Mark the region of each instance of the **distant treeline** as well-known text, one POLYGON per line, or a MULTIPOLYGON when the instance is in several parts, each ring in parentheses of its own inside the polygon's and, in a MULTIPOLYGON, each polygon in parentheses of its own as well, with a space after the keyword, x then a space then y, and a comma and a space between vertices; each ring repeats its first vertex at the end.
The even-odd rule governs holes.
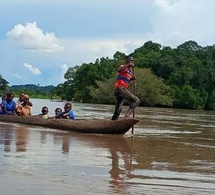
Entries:
POLYGON ((51 85, 47 86, 43 86, 31 84, 27 84, 25 85, 12 85, 10 88, 11 92, 12 90, 13 92, 17 97, 20 93, 20 92, 24 92, 28 94, 30 97, 35 98, 52 98, 52 96, 56 96, 51 92, 54 90, 55 86, 51 85))
POLYGON ((2 95, 8 92, 13 92, 15 96, 17 96, 22 92, 26 93, 27 94, 32 98, 61 98, 55 94, 51 92, 55 89, 55 86, 51 85, 47 86, 41 86, 33 84, 20 85, 16 85, 8 86, 8 82, 6 81, 5 83, 4 79, 0 76, 0 84, 0 95, 2 95), (4 81, 4 85, 3 82, 1 82, 1 81, 4 81))
POLYGON ((32 84, 27 84, 25 85, 13 85, 9 88, 12 90, 29 90, 31 91, 36 90, 34 91, 38 90, 36 91, 50 92, 56 87, 52 85, 47 86, 43 86, 32 84))

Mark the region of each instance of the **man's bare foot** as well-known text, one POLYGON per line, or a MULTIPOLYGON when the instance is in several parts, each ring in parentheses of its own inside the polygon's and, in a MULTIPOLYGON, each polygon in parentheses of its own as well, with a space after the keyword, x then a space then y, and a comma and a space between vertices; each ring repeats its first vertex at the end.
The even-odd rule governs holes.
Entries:
POLYGON ((130 119, 133 118, 129 115, 126 115, 125 114, 124 119, 130 119))

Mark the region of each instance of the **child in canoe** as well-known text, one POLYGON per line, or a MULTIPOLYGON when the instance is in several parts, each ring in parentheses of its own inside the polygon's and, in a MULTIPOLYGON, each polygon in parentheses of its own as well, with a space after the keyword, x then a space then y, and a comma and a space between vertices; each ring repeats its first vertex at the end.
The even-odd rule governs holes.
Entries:
POLYGON ((64 107, 64 111, 62 112, 61 113, 58 118, 68 119, 75 120, 75 117, 74 113, 72 109, 72 104, 70 103, 66 103, 64 107))
MULTIPOLYGON (((17 101, 16 102, 17 107, 18 106, 22 104, 25 98, 25 96, 26 96, 30 97, 28 95, 23 92, 22 91, 19 95, 19 97, 17 101)), ((28 105, 32 107, 33 105, 31 101, 29 99, 28 104, 28 105)))
POLYGON ((29 104, 29 97, 28 95, 24 95, 22 101, 16 108, 16 114, 19 116, 31 116, 31 106, 29 104))
POLYGON ((41 112, 42 113, 36 116, 38 116, 44 119, 48 119, 49 117, 48 111, 49 113, 49 111, 47 106, 43 106, 41 112))
POLYGON ((62 109, 60 108, 56 108, 55 111, 55 117, 53 118, 60 118, 61 112, 62 114, 62 109))

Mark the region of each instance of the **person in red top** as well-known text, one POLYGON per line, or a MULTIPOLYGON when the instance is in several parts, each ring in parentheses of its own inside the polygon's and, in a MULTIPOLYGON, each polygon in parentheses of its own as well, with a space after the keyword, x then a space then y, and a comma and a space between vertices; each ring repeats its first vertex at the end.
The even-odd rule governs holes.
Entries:
POLYGON ((133 113, 134 109, 138 106, 140 102, 139 98, 129 91, 129 85, 130 81, 135 79, 135 78, 132 73, 132 69, 134 66, 134 61, 133 57, 129 56, 127 56, 126 55, 125 64, 120 65, 117 70, 118 73, 117 76, 115 84, 114 94, 115 98, 115 108, 114 113, 112 117, 112 120, 116 120, 119 118, 122 108, 124 100, 127 100, 129 103, 129 107, 125 115, 125 118, 129 118, 132 113, 133 113))

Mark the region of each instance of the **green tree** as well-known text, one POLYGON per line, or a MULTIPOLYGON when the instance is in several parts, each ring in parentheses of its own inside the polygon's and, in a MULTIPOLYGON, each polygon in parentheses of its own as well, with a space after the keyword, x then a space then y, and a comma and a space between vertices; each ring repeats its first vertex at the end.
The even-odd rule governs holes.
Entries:
POLYGON ((72 97, 74 100, 78 101, 82 100, 84 102, 91 102, 92 100, 90 89, 92 87, 98 87, 98 81, 104 81, 112 77, 115 72, 116 66, 116 60, 114 60, 107 58, 100 58, 95 61, 95 63, 83 64, 79 67, 69 68, 64 77, 68 80, 63 84, 68 86, 64 87, 64 94, 66 94, 67 99, 72 97))
MULTIPOLYGON (((154 75, 152 73, 149 69, 135 68, 135 74, 136 80, 131 82, 130 90, 134 92, 134 83, 136 87, 137 95, 141 101, 141 105, 156 106, 156 105, 165 106, 171 106, 173 101, 171 97, 170 89, 171 88, 164 84, 163 80, 158 78, 154 75)), ((91 96, 96 103, 112 103, 114 102, 113 91, 115 79, 115 77, 105 81, 98 81, 98 87, 92 87, 91 85, 90 90, 91 96)))
MULTIPOLYGON (((154 106, 172 106, 173 98, 172 100, 171 93, 171 88, 165 84, 163 79, 156 77, 150 69, 135 68, 136 86, 137 90, 137 94, 141 101, 141 105, 154 106)), ((131 87, 132 89, 132 84, 131 87)))
POLYGON ((204 99, 205 94, 203 94, 200 90, 196 89, 194 89, 189 85, 185 85, 181 87, 175 86, 174 85, 175 90, 175 94, 174 101, 173 103, 174 107, 180 108, 193 109, 199 109, 204 107, 204 99))
POLYGON ((73 80, 77 71, 77 70, 81 67, 77 65, 73 67, 70 67, 64 75, 64 78, 67 80, 73 80))
POLYGON ((9 82, 5 80, 2 76, 1 74, 0 77, 0 90, 1 96, 3 94, 8 90, 9 86, 8 87, 9 82))

